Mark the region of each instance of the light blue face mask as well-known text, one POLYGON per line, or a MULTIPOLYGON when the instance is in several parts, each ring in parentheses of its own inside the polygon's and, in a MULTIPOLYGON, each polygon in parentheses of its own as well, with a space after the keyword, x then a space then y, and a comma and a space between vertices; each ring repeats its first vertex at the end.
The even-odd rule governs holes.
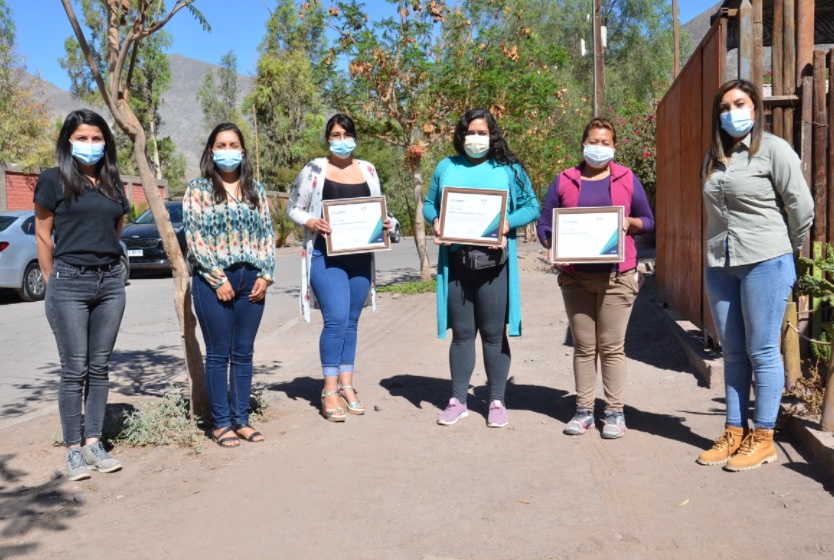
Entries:
POLYGON ((354 150, 356 146, 355 140, 352 138, 346 138, 344 139, 336 140, 330 142, 330 151, 339 158, 344 159, 348 158, 354 150))
POLYGON ((746 107, 740 109, 728 111, 720 115, 720 120, 721 128, 730 135, 736 138, 745 137, 752 128, 754 124, 752 116, 751 108, 746 107))
POLYGON ((213 160, 216 166, 221 170, 225 172, 231 172, 237 169, 241 164, 243 157, 243 152, 240 150, 228 149, 230 150, 215 150, 213 153, 213 160))
POLYGON ((72 156, 80 163, 88 166, 97 164, 104 156, 105 150, 105 143, 99 143, 97 144, 93 143, 79 142, 77 143, 71 142, 72 148, 72 156))

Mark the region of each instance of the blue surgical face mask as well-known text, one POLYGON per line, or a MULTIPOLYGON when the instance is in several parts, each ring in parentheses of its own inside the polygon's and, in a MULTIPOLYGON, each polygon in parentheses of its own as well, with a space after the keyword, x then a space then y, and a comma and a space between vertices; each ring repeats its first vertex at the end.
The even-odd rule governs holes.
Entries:
POLYGON ((96 165, 104 156, 105 150, 105 144, 101 143, 71 142, 72 148, 72 155, 78 162, 84 165, 96 165))
POLYGON ((730 135, 736 138, 741 138, 747 135, 752 128, 754 124, 752 117, 752 112, 750 107, 743 108, 729 111, 721 114, 720 119, 721 128, 730 135))
POLYGON ((225 172, 231 172, 237 169, 241 164, 243 157, 243 152, 240 150, 228 149, 230 150, 213 150, 213 161, 218 168, 225 172))
POLYGON ((615 150, 612 146, 596 145, 585 145, 583 149, 583 156, 586 163, 594 168, 602 168, 606 166, 614 159, 615 150))
POLYGON ((333 154, 341 159, 347 159, 355 149, 356 145, 354 138, 344 138, 346 139, 335 140, 330 142, 330 150, 333 154))

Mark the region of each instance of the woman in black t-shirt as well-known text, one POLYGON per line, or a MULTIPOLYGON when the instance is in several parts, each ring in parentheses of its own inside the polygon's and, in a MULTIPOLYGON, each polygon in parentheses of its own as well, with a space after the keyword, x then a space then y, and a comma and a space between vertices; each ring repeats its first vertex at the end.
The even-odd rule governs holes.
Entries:
POLYGON ((121 469, 120 461, 108 455, 100 440, 109 387, 109 363, 125 307, 125 294, 119 237, 129 205, 119 177, 114 139, 105 120, 97 113, 87 110, 77 110, 67 116, 60 132, 56 149, 58 167, 46 170, 39 178, 34 195, 39 264, 46 282, 45 311, 57 343, 61 364, 59 404, 69 481, 90 478, 90 470, 113 472, 121 469), (84 444, 82 448, 82 400, 83 404, 84 444))

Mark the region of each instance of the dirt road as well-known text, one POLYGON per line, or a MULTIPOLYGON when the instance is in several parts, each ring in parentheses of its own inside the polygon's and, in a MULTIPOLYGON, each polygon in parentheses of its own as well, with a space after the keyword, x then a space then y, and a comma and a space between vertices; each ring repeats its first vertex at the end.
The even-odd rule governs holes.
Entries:
POLYGON ((695 464, 695 456, 718 434, 723 422, 723 393, 701 386, 647 293, 641 294, 631 321, 627 343, 629 375, 626 415, 629 430, 623 440, 602 440, 596 430, 574 438, 560 432, 573 413, 573 382, 566 320, 557 283, 528 245, 521 253, 524 337, 511 340, 513 362, 507 400, 511 423, 508 429, 486 429, 485 377, 479 361, 469 402, 474 413, 453 427, 438 427, 433 420, 450 395, 447 360, 448 342, 435 339, 434 294, 381 298, 377 312, 363 314, 356 385, 370 410, 366 417, 349 417, 344 426, 327 423, 318 414, 319 377, 316 345, 321 321, 261 333, 256 348, 259 380, 271 389, 273 420, 260 426, 268 441, 227 451, 207 441, 199 453, 178 449, 117 449, 124 471, 76 483, 50 477, 55 468, 62 468, 62 452, 48 443, 60 428, 56 412, 0 430, 0 558, 87 558, 314 559, 318 558, 448 560, 481 559, 643 559, 831 558, 834 553, 832 481, 783 435, 779 435, 779 463, 741 474, 695 464))

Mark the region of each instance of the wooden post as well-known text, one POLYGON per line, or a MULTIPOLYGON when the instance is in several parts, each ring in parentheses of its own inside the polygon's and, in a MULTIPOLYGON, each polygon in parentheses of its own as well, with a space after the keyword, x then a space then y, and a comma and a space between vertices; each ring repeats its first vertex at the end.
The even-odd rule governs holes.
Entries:
POLYGON ((602 40, 601 25, 602 9, 601 0, 594 0, 593 24, 594 26, 594 108, 595 116, 601 116, 605 113, 604 104, 605 74, 604 69, 604 50, 602 40))
POLYGON ((801 166, 806 183, 811 187, 813 183, 812 171, 813 147, 813 76, 806 76, 802 78, 801 97, 801 119, 800 142, 800 152, 801 166))
POLYGON ((750 0, 742 0, 738 10, 739 39, 738 58, 738 75, 740 79, 747 80, 757 85, 761 92, 761 75, 757 84, 753 69, 754 49, 753 8, 750 0))
MULTIPOLYGON (((783 48, 783 95, 790 95, 795 94, 797 88, 795 79, 796 55, 795 0, 783 0, 783 36, 782 40, 783 48)), ((795 147, 794 140, 794 108, 785 108, 783 112, 783 138, 790 144, 795 147)))
MULTIPOLYGON (((773 7, 772 44, 771 52, 772 68, 772 74, 771 79, 774 96, 779 96, 784 94, 783 87, 783 45, 782 40, 783 36, 784 6, 783 0, 774 0, 773 7)), ((772 115, 772 132, 773 134, 784 138, 783 125, 783 109, 780 107, 774 107, 772 115)))
POLYGON ((680 47, 679 24, 677 0, 672 0, 673 24, 674 53, 673 58, 673 79, 677 77, 680 72, 680 47))
POLYGON ((796 83, 799 87, 802 82, 802 78, 812 75, 813 71, 814 34, 815 6, 815 0, 796 0, 796 83))
POLYGON ((782 352, 786 378, 785 383, 785 390, 789 392, 795 389, 798 379, 802 376, 801 367, 801 362, 799 340, 799 334, 790 326, 797 327, 798 322, 797 317, 797 307, 795 302, 789 301, 786 306, 783 322, 782 352))
POLYGON ((258 128, 258 124, 255 103, 253 103, 252 108, 254 131, 255 164, 256 168, 256 180, 260 182, 261 180, 259 158, 259 149, 258 128))
POLYGON ((815 214, 812 240, 816 242, 825 242, 827 234, 826 215, 828 205, 827 196, 827 128, 828 124, 826 110, 826 76, 825 51, 815 50, 813 58, 813 138, 813 193, 815 208, 815 214))
POLYGON ((834 431, 834 364, 834 360, 830 360, 828 366, 828 376, 824 395, 820 425, 820 430, 824 432, 830 432, 834 431))
MULTIPOLYGON (((827 225, 827 232, 826 241, 834 245, 834 150, 827 151, 827 196, 828 200, 827 225)), ((834 147, 834 87, 828 87, 828 145, 834 147)), ((829 76, 834 76, 834 49, 831 49, 828 54, 828 62, 829 76)))
POLYGON ((763 0, 753 0, 752 4, 753 8, 752 18, 753 40, 753 51, 752 66, 753 82, 762 92, 764 74, 763 39, 763 0))

